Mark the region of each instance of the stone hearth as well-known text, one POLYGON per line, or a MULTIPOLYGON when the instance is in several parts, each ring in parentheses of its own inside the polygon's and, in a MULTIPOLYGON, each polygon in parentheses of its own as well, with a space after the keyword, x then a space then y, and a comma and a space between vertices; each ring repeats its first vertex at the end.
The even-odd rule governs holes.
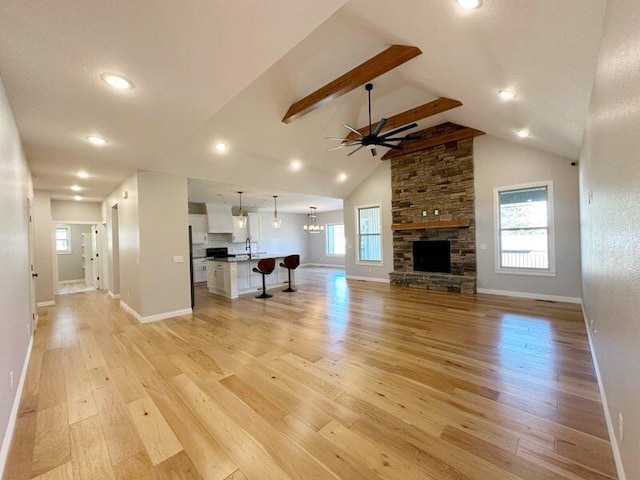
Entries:
MULTIPOLYGON (((390 159, 391 165, 394 267, 394 272, 390 273, 391 284, 438 290, 472 293, 476 292, 476 265, 473 162, 473 139, 469 138, 439 145, 417 152, 390 159), (451 274, 413 271, 413 242, 417 240, 449 240, 451 244, 451 274), (459 221, 466 226, 449 226, 445 222, 459 221), (428 215, 422 216, 424 210, 428 215)), ((418 134, 425 138, 445 135, 464 127, 449 123, 423 130, 418 134)))

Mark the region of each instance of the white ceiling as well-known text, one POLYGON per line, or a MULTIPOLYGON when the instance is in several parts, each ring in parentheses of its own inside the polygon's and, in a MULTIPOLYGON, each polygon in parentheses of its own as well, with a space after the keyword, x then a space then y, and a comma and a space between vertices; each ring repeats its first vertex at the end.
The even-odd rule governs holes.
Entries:
POLYGON ((190 184, 190 199, 202 202, 205 190, 213 197, 239 190, 265 198, 278 193, 283 206, 313 201, 324 210, 349 195, 380 162, 364 149, 349 158, 344 150, 326 151, 335 144, 321 137, 346 135, 342 122, 357 127, 366 125, 366 93, 362 87, 287 125, 280 122, 289 105, 393 44, 417 45, 424 54, 373 81, 373 117, 389 116, 442 96, 459 99, 463 106, 419 123, 419 129, 449 120, 569 158, 577 158, 585 123, 606 0, 485 0, 478 10, 464 11, 452 0, 350 0, 274 0, 266 1, 194 0, 186 3, 169 0, 113 0, 106 2, 4 0, 0 7, 0 73, 13 109, 37 188, 51 189, 55 198, 69 198, 72 183, 84 185, 86 199, 101 200, 136 169, 154 169, 214 183, 220 192, 190 184), (99 77, 104 71, 123 74, 134 82, 134 90, 112 91, 99 77), (84 136, 95 133, 105 136, 110 142, 99 149, 86 142, 84 136), (498 100, 497 89, 512 88, 519 96, 509 103, 498 100), (215 154, 212 145, 222 139, 231 146, 226 154, 215 154), (80 168, 89 171, 93 177, 83 182, 74 175, 80 168), (528 127, 532 136, 520 141, 513 132, 528 127), (298 158, 304 167, 295 173, 288 164, 298 158), (340 172, 348 174, 347 182, 336 181, 340 172), (329 197, 324 208, 320 197, 329 197))

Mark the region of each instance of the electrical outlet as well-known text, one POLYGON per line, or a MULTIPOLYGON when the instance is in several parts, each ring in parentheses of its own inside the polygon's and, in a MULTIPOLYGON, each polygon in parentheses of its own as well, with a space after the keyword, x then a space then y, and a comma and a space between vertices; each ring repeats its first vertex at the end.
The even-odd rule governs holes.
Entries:
POLYGON ((14 375, 13 371, 11 371, 9 372, 10 382, 10 391, 13 391, 14 385, 14 375))
POLYGON ((439 216, 439 210, 437 209, 434 210, 434 215, 437 216, 439 216))
POLYGON ((427 216, 427 212, 426 210, 422 210, 422 216, 425 217, 427 216))
POLYGON ((26 327, 27 335, 30 336, 31 334, 31 326, 28 322, 26 325, 26 327))
POLYGON ((620 411, 618 414, 618 434, 620 442, 623 442, 624 437, 623 422, 623 415, 620 411))
POLYGON ((593 318, 590 321, 590 329, 593 333, 594 329, 594 322, 595 322, 593 318))
POLYGON ((173 262, 176 263, 182 263, 184 261, 184 257, 182 256, 174 256, 173 258, 173 262))

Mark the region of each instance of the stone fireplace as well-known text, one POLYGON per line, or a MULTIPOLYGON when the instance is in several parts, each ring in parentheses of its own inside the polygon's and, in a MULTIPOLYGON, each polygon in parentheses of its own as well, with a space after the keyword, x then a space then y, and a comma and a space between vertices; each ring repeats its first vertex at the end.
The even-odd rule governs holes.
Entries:
MULTIPOLYGON (((476 292, 476 264, 473 159, 473 138, 465 138, 431 146, 419 151, 391 158, 394 271, 390 275, 392 285, 410 286, 436 290, 472 293, 476 292), (444 259, 446 250, 448 258, 444 259)), ((455 138, 455 133, 465 128, 454 124, 446 123, 418 133, 423 139, 438 138, 455 138)))

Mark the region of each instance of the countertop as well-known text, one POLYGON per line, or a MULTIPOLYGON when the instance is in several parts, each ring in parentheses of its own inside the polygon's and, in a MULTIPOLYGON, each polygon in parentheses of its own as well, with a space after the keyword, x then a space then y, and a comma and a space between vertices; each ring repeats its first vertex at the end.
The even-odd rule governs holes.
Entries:
POLYGON ((255 261, 266 258, 284 258, 290 254, 257 254, 252 256, 251 261, 248 256, 240 255, 236 256, 238 257, 218 258, 207 258, 208 261, 212 261, 232 263, 237 263, 244 262, 255 261))

